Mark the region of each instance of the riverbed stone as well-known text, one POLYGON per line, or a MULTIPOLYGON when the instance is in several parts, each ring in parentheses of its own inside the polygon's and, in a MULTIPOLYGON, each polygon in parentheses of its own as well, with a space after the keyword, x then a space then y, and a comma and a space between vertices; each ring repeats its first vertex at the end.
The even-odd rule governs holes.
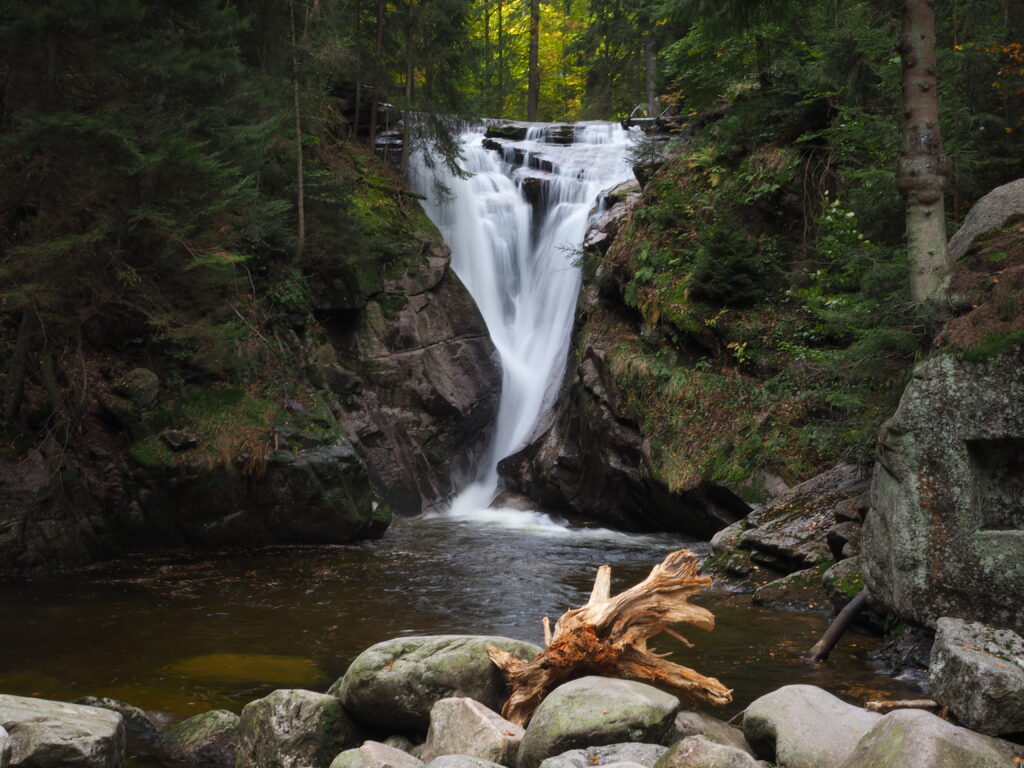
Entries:
POLYGON ((65 768, 72 765, 78 768, 118 768, 123 765, 125 757, 125 730, 122 715, 107 709, 68 703, 0 694, 0 726, 9 734, 10 766, 29 766, 33 768, 65 768))
POLYGON ((680 705, 677 698, 645 684, 618 679, 588 676, 564 684, 550 693, 535 711, 520 747, 517 765, 521 768, 536 768, 544 759, 574 749, 629 741, 638 742, 663 743, 673 732, 674 719, 680 705))
POLYGON ((426 761, 445 754, 457 754, 473 756, 506 765, 513 765, 525 731, 522 727, 506 720, 496 713, 473 699, 462 697, 451 697, 437 701, 431 710, 429 728, 421 758, 426 761))
POLYGON ((427 768, 503 768, 498 764, 476 757, 461 755, 446 755, 438 757, 426 764, 427 768))
POLYGON ((4 727, 0 726, 0 768, 9 768, 11 761, 12 748, 10 736, 4 727))
POLYGON ((188 765, 196 765, 205 768, 230 768, 235 765, 238 737, 239 716, 226 710, 220 709, 198 714, 179 723, 165 733, 162 742, 163 752, 173 760, 188 765))
POLYGON ((311 691, 281 689, 246 705, 242 710, 238 727, 238 746, 235 768, 302 768, 328 765, 332 758, 345 748, 358 743, 359 739, 356 727, 336 697, 311 691))
POLYGON ((747 742, 742 730, 708 714, 693 710, 684 710, 677 714, 674 724, 676 738, 681 739, 698 735, 716 743, 739 749, 753 755, 753 751, 747 742))
POLYGON ((346 750, 338 754, 330 764, 329 768, 419 768, 424 762, 404 751, 380 742, 369 740, 357 748, 346 750))
POLYGON ((926 766, 932 768, 1011 768, 1019 764, 1015 758, 1024 753, 1024 748, 956 726, 924 710, 906 709, 894 711, 884 716, 858 743, 840 768, 908 768, 912 766, 926 766))
POLYGON ((980 623, 945 617, 938 620, 929 668, 929 689, 933 699, 949 707, 961 722, 974 730, 993 735, 1024 733, 1024 640, 1014 631, 996 629, 980 623))
POLYGON ((865 583, 875 601, 897 616, 932 628, 942 616, 954 616, 1024 633, 1024 569, 1020 566, 1024 544, 1024 344, 977 363, 949 354, 934 354, 916 367, 895 414, 881 427, 872 495, 872 510, 864 523, 861 558, 865 583))
POLYGON ((85 696, 75 699, 72 703, 101 708, 117 712, 122 715, 127 735, 148 740, 153 740, 159 737, 159 729, 150 717, 140 708, 131 704, 117 699, 106 697, 85 696))
POLYGON ((668 751, 666 747, 656 744, 637 742, 627 742, 573 750, 543 760, 538 768, 592 768, 599 765, 608 768, 613 765, 622 768, 627 765, 653 768, 658 759, 668 751))
POLYGON ((877 722, 882 716, 846 703, 820 688, 808 685, 788 685, 761 697, 749 705, 744 716, 743 733, 757 758, 775 762, 788 768, 839 768, 852 752, 858 742, 877 722))
POLYGON ((436 636, 397 638, 379 643, 362 652, 352 663, 346 673, 328 692, 339 697, 348 711, 360 722, 384 728, 425 732, 429 725, 431 709, 437 700, 449 697, 469 697, 494 710, 499 709, 507 695, 507 684, 503 675, 491 662, 486 647, 492 645, 512 653, 522 660, 531 660, 542 651, 538 646, 518 640, 494 636, 442 635, 436 636))
POLYGON ((675 743, 656 764, 654 768, 759 768, 759 764, 747 751, 718 743, 700 735, 694 735, 675 743))

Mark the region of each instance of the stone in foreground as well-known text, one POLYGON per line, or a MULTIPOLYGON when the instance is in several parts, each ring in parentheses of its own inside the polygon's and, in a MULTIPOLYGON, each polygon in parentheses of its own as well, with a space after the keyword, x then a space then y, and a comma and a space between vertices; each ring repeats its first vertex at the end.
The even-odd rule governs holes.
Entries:
POLYGON ((929 687, 932 697, 941 704, 949 706, 958 719, 972 729, 994 735, 1024 732, 1024 641, 1015 631, 994 629, 983 624, 946 617, 939 619, 929 667, 929 687))
POLYGON ((162 743, 164 753, 174 761, 190 765, 200 765, 206 768, 231 768, 235 764, 237 744, 237 728, 240 720, 239 716, 226 710, 212 710, 189 718, 173 727, 164 735, 162 743))
POLYGON ((249 703, 242 709, 238 730, 238 746, 235 768, 300 768, 328 765, 332 758, 341 751, 357 742, 356 729, 336 697, 309 691, 282 689, 249 703))
POLYGON ((426 764, 426 768, 503 768, 499 764, 478 758, 461 755, 445 755, 437 758, 426 764))
POLYGON ((331 763, 329 768, 418 768, 423 765, 423 761, 401 750, 376 741, 366 741, 360 747, 344 751, 337 755, 331 763))
POLYGON ((668 751, 666 747, 655 744, 628 742, 573 750, 548 758, 541 763, 540 768, 592 768, 599 765, 608 768, 613 765, 622 767, 628 765, 652 768, 661 756, 668 751))
POLYGON ((328 691, 337 695, 354 718, 363 723, 389 729, 425 732, 428 728, 431 708, 440 699, 450 697, 469 697, 494 710, 500 709, 506 695, 506 682, 487 654, 489 644, 508 651, 522 659, 530 660, 542 651, 538 646, 509 638, 486 636, 444 635, 393 639, 371 646, 355 659, 344 676, 328 691))
POLYGON ((12 749, 10 737, 6 730, 0 725, 0 768, 9 768, 11 759, 11 755, 12 749))
POLYGON ((682 739, 692 736, 700 735, 713 742, 738 749, 754 755, 744 736, 743 731, 719 719, 698 711, 686 710, 678 713, 675 720, 675 738, 682 739))
POLYGON ((678 699, 655 688, 641 683, 617 679, 589 676, 572 681, 557 688, 545 698, 533 715, 520 748, 517 764, 521 768, 536 768, 544 759, 573 749, 597 746, 627 741, 638 742, 663 743, 673 732, 674 719, 679 707, 678 699))
POLYGON ((789 685, 761 697, 749 705, 744 716, 743 730, 745 737, 758 758, 775 762, 788 768, 839 768, 852 752, 861 738, 880 720, 881 716, 846 703, 818 687, 807 685, 789 685))
POLYGON ((111 710, 120 714, 123 719, 127 735, 153 741, 159 737, 159 730, 156 725, 142 709, 126 702, 107 697, 84 696, 75 700, 71 703, 111 710))
POLYGON ((714 742, 702 736, 697 735, 686 738, 672 746, 658 762, 654 768, 760 768, 759 763, 746 751, 714 742))
MULTIPOLYGON (((105 709, 53 701, 0 694, 0 728, 5 729, 9 737, 10 765, 37 768, 64 768, 69 765, 78 768, 118 768, 123 765, 125 757, 125 730, 121 715, 105 709)), ((0 735, 0 765, 3 759, 4 739, 0 735)))
MULTIPOLYGON (((907 768, 915 766, 934 768, 1011 768, 1019 763, 1015 759, 1015 745, 955 726, 930 713, 920 710, 909 709, 894 711, 884 716, 860 742, 841 768, 907 768)), ((1016 753, 1024 751, 1016 746, 1016 753)))
POLYGON ((513 764, 525 732, 523 728, 506 720, 496 713, 473 699, 462 697, 453 697, 439 700, 430 711, 430 724, 421 758, 428 761, 438 756, 454 754, 477 757, 505 765, 513 764))

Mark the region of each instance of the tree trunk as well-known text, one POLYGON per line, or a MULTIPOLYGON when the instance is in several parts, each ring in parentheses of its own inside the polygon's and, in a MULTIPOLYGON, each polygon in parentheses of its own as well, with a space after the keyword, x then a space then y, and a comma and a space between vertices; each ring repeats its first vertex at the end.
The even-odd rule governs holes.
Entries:
POLYGON ((294 0, 289 0, 289 8, 291 32, 293 93, 295 124, 297 193, 296 197, 297 213, 297 229, 296 260, 301 260, 303 255, 306 236, 304 201, 303 147, 297 50, 297 43, 294 7, 294 0))
POLYGON ((384 18, 384 0, 378 0, 377 5, 374 57, 373 84, 371 94, 371 108, 368 138, 371 152, 375 152, 378 117, 381 64, 382 45, 384 18))
POLYGON ((400 160, 400 172, 404 178, 407 171, 413 134, 412 125, 412 100, 413 96, 414 68, 412 38, 413 21, 410 2, 410 15, 407 21, 405 35, 406 50, 405 103, 403 114, 402 148, 400 160))
POLYGON ((649 116, 656 119, 659 114, 656 92, 656 21, 652 18, 648 27, 645 43, 645 74, 646 96, 649 116))
POLYGON ((906 200, 907 244, 911 275, 911 294, 916 303, 937 306, 944 300, 953 266, 947 251, 943 192, 945 180, 951 169, 951 161, 943 154, 938 111, 934 0, 904 0, 902 12, 902 32, 897 48, 903 60, 903 93, 904 141, 896 176, 897 186, 906 200))
POLYGON ((353 123, 351 137, 358 141, 360 118, 362 83, 362 67, 363 61, 361 39, 361 12, 360 3, 356 2, 354 12, 354 39, 356 42, 358 59, 356 68, 353 123))
POLYGON ((504 53, 504 25, 503 4, 504 0, 497 0, 497 64, 498 68, 497 77, 497 92, 496 96, 497 102, 496 108, 494 111, 494 117, 503 117, 506 100, 505 70, 504 53))
POLYGON ((544 624, 547 649, 530 663, 493 646, 487 648, 491 659, 509 678, 512 690, 502 709, 502 715, 512 722, 523 725, 550 691, 565 681, 589 674, 638 680, 666 690, 690 704, 705 702, 721 705, 731 701, 731 691, 714 678, 705 677, 691 669, 668 661, 647 647, 648 640, 664 632, 688 645, 687 641, 668 626, 685 621, 707 631, 714 627, 714 616, 707 609, 689 604, 687 598, 710 585, 710 578, 697 575, 697 557, 685 549, 668 555, 643 582, 614 597, 610 596, 611 570, 609 566, 599 568, 590 599, 585 606, 568 611, 559 618, 552 634, 545 617, 544 624))
POLYGON ((539 0, 530 0, 529 54, 528 73, 527 121, 537 121, 538 103, 540 82, 539 71, 539 40, 540 6, 539 0))

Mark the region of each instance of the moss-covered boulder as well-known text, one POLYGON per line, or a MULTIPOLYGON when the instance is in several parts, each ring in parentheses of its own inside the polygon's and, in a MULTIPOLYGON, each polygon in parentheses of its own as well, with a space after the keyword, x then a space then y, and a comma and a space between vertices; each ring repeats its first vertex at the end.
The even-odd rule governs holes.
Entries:
POLYGON ((238 727, 238 744, 235 768, 303 768, 307 766, 327 766, 338 753, 358 743, 360 739, 355 725, 335 697, 310 691, 281 689, 246 705, 242 710, 238 727))
POLYGON ((932 627, 941 616, 955 616, 1024 632, 1024 568, 1020 567, 1024 543, 1024 347, 1017 346, 984 361, 972 362, 950 354, 937 354, 917 366, 897 410, 881 431, 870 513, 864 527, 861 559, 865 582, 873 597, 892 613, 932 627))
MULTIPOLYGON (((34 698, 20 697, 0 694, 0 726, 9 738, 10 765, 37 768, 64 768, 69 765, 84 768, 119 768, 125 764, 125 730, 121 714, 105 709, 34 698)), ((0 756, 5 752, 4 738, 0 735, 0 756)))
POLYGON ((509 638, 486 636, 443 635, 437 636, 396 638, 376 644, 361 653, 352 663, 344 676, 335 683, 330 692, 337 695, 351 714, 362 723, 396 731, 426 732, 430 722, 430 711, 438 700, 451 697, 469 697, 494 710, 499 710, 507 695, 506 680, 488 656, 487 647, 493 645, 514 654, 524 660, 531 660, 542 651, 538 646, 509 638))
POLYGON ((176 763, 207 768, 232 768, 235 763, 237 749, 239 716, 226 710, 213 710, 190 717, 174 726, 165 733, 162 740, 162 747, 164 754, 176 763))
POLYGON ((721 744, 698 735, 685 738, 673 745, 669 750, 656 764, 654 768, 759 768, 760 764, 747 752, 735 747, 721 744))
POLYGON ((517 768, 537 768, 543 760, 570 750, 626 742, 664 743, 673 732, 674 719, 680 705, 677 698, 645 684, 618 679, 590 676, 577 679, 558 687, 548 695, 533 714, 520 747, 517 768))
POLYGON ((958 727, 930 713, 920 710, 909 709, 891 712, 880 719, 858 743, 840 768, 905 768, 909 766, 927 766, 931 768, 992 768, 1017 765, 1020 761, 1021 747, 958 727))

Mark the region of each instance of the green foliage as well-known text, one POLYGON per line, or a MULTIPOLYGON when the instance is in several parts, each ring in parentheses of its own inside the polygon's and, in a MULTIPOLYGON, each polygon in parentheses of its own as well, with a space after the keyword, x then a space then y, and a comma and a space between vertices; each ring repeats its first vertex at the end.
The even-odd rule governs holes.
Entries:
POLYGON ((704 230, 694 263, 690 285, 692 298, 731 307, 739 307, 752 304, 763 298, 777 286, 779 267, 773 260, 743 228, 738 221, 731 221, 726 217, 718 217, 713 224, 704 230))

